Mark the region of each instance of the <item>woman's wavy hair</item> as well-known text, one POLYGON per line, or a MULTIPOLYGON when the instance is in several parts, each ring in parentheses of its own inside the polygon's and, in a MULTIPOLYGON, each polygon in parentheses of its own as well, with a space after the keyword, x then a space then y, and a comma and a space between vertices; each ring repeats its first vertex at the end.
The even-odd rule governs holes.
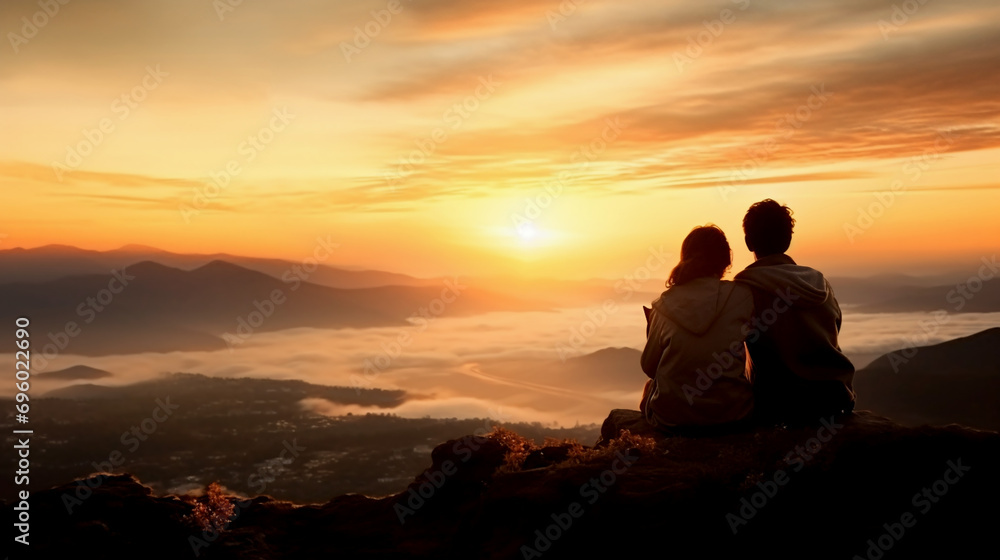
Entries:
POLYGON ((684 284, 697 278, 710 277, 721 279, 732 265, 732 251, 724 233, 720 228, 712 224, 694 228, 682 242, 680 262, 675 266, 665 284, 668 288, 684 284))

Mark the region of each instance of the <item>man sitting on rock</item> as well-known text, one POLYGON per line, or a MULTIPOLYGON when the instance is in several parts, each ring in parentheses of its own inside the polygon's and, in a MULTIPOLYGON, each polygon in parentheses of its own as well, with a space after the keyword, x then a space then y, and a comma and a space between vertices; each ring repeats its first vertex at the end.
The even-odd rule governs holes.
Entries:
POLYGON ((855 368, 839 347, 838 336, 842 320, 842 314, 829 281, 817 270, 799 265, 785 253, 790 245, 795 221, 788 207, 769 199, 751 205, 743 220, 746 246, 755 255, 755 261, 734 278, 753 291, 754 313, 746 341, 751 363, 751 376, 754 388, 755 417, 766 423, 815 421, 830 414, 853 411, 855 396, 852 385, 855 368))

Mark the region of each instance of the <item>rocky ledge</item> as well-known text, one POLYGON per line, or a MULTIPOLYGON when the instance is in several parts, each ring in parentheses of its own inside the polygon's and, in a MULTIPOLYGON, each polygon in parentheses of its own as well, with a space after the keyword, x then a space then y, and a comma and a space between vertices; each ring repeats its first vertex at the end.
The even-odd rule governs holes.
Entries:
MULTIPOLYGON (((865 411, 843 419, 823 419, 813 425, 770 427, 714 437, 650 439, 626 433, 600 450, 573 442, 550 442, 541 449, 507 430, 449 441, 433 450, 433 464, 401 494, 379 498, 348 494, 320 504, 300 505, 261 496, 248 499, 220 494, 215 487, 200 497, 157 496, 131 476, 98 474, 30 496, 30 548, 33 557, 54 558, 82 553, 91 558, 566 558, 649 555, 661 558, 714 558, 736 553, 772 558, 882 558, 979 557, 995 549, 994 535, 998 520, 1000 434, 957 426, 906 428, 865 411)), ((10 519, 19 504, 5 503, 10 519)))

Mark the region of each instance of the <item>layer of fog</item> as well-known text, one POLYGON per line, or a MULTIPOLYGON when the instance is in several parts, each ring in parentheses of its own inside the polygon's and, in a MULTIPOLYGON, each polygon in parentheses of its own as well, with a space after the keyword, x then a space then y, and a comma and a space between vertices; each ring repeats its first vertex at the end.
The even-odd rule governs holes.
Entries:
MULTIPOLYGON (((610 346, 643 349, 645 320, 637 304, 609 314, 597 309, 572 309, 550 312, 498 313, 462 318, 439 317, 425 327, 326 330, 301 329, 255 334, 231 350, 91 357, 59 355, 46 367, 47 372, 82 364, 112 372, 115 376, 97 381, 109 385, 133 383, 171 372, 189 372, 222 377, 244 377, 305 380, 316 384, 404 389, 412 398, 396 409, 376 409, 406 417, 487 417, 502 421, 535 421, 565 425, 600 422, 611 408, 634 408, 641 393, 643 377, 631 372, 620 390, 596 390, 570 382, 553 383, 548 373, 566 357, 579 356, 610 346)), ((886 314, 861 314, 845 311, 840 344, 860 367, 881 353, 908 346, 932 344, 966 335, 1000 324, 1000 313, 935 315, 928 313, 886 314)), ((302 404, 318 412, 335 415, 370 411, 357 406, 310 400, 302 404)), ((46 380, 43 372, 34 374, 32 396, 72 383, 46 380)), ((13 394, 13 381, 0 393, 13 394)), ((13 355, 7 354, 8 363, 13 363, 13 355)))

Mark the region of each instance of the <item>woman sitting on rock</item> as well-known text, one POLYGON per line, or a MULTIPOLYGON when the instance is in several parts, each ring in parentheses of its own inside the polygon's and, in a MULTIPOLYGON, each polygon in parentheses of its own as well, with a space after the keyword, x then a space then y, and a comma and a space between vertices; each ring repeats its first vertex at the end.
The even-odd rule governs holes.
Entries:
POLYGON ((753 409, 753 396, 744 343, 754 308, 752 292, 744 286, 721 279, 732 264, 732 251, 722 230, 712 225, 693 229, 682 243, 680 262, 672 271, 666 283, 667 289, 653 303, 648 315, 647 342, 641 358, 642 370, 650 377, 640 407, 646 421, 658 428, 665 429, 726 424, 748 419, 753 409))
POLYGON ((655 435, 663 432, 687 435, 710 434, 728 430, 749 420, 753 407, 753 395, 744 343, 754 309, 753 295, 748 287, 721 279, 732 264, 732 251, 722 230, 715 226, 696 227, 683 241, 680 262, 672 271, 666 283, 667 288, 647 310, 647 341, 641 357, 641 367, 649 378, 638 411, 614 409, 602 427, 601 442, 618 437, 621 428, 645 435, 655 435))

